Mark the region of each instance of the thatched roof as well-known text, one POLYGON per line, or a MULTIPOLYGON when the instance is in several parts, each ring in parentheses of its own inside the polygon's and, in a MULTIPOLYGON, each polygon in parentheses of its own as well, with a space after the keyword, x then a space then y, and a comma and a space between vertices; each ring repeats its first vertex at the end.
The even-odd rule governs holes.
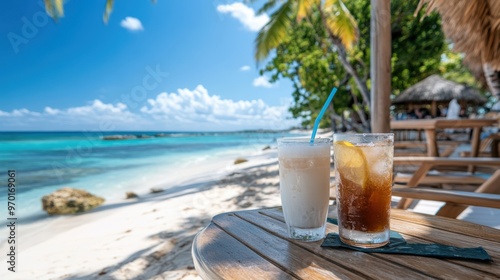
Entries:
POLYGON ((451 39, 454 43, 454 50, 465 53, 465 58, 468 64, 475 68, 479 68, 482 64, 487 63, 495 70, 500 70, 500 0, 420 0, 417 12, 421 9, 424 4, 428 4, 426 10, 427 14, 435 10, 441 15, 443 30, 447 38, 451 39))
POLYGON ((414 103, 429 103, 433 101, 442 102, 448 102, 455 98, 459 101, 465 101, 481 105, 486 102, 486 98, 481 95, 478 90, 443 78, 438 75, 432 75, 417 83, 404 91, 392 101, 393 104, 414 103))

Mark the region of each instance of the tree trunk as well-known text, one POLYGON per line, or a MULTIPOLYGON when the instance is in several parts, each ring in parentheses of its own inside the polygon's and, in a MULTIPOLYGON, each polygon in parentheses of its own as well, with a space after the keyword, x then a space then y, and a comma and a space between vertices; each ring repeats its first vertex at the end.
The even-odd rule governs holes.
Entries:
POLYGON ((336 114, 333 112, 330 114, 331 128, 333 132, 333 133, 337 133, 338 131, 337 124, 335 118, 336 114))
MULTIPOLYGON (((339 116, 335 114, 331 114, 330 117, 342 123, 342 126, 346 126, 344 125, 346 124, 353 128, 357 130, 362 131, 365 129, 362 125, 352 122, 346 121, 344 117, 343 118, 343 114, 340 116, 339 116)), ((347 127, 347 131, 348 130, 351 128, 347 127)))
POLYGON ((366 85, 366 81, 362 79, 353 66, 349 61, 347 57, 347 52, 344 46, 339 39, 334 36, 330 31, 328 31, 330 39, 334 45, 337 49, 337 53, 339 54, 339 59, 347 73, 349 73, 353 78, 363 98, 364 103, 369 109, 371 105, 370 96, 370 92, 366 85))
MULTIPOLYGON (((369 108, 371 108, 370 96, 370 92, 366 84, 366 81, 361 78, 354 67, 349 61, 347 55, 347 51, 342 43, 339 38, 332 33, 326 26, 326 19, 323 11, 321 5, 319 5, 318 8, 323 25, 327 31, 330 40, 333 46, 335 46, 336 50, 333 50, 338 53, 340 61, 344 68, 347 73, 353 77, 356 85, 360 91, 363 98, 363 103, 369 108)), ((366 128, 370 128, 369 127, 364 116, 360 114, 360 118, 366 128)))
POLYGON ((335 115, 336 115, 334 108, 333 102, 330 102, 329 106, 331 110, 330 117, 332 131, 335 133, 337 132, 337 127, 335 119, 335 115))
MULTIPOLYGON (((347 52, 344 46, 337 37, 332 34, 328 31, 330 39, 337 49, 337 53, 339 54, 339 59, 344 67, 347 73, 354 78, 355 83, 360 91, 363 98, 363 104, 370 108, 371 108, 370 93, 366 85, 366 81, 362 79, 353 66, 349 61, 347 57, 347 52)), ((361 106, 355 106, 359 108, 353 110, 358 114, 363 126, 363 131, 366 132, 370 130, 370 126, 365 116, 364 111, 361 106)), ((362 105, 358 102, 354 93, 352 95, 356 105, 362 105)))
POLYGON ((369 132, 369 124, 365 116, 364 111, 361 107, 354 93, 352 93, 354 104, 357 106, 353 106, 356 108, 353 108, 354 110, 358 115, 363 126, 363 132, 369 132))

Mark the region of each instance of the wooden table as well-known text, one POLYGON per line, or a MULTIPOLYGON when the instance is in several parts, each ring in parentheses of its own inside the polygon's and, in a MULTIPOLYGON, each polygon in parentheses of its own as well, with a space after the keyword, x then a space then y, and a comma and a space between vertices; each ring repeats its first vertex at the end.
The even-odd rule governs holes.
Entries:
POLYGON ((449 119, 421 119, 413 120, 391 121, 391 130, 417 130, 424 129, 426 136, 427 152, 428 156, 439 156, 439 154, 436 136, 436 130, 450 128, 472 128, 471 149, 471 157, 477 157, 479 153, 480 139, 481 132, 483 127, 492 126, 497 124, 498 120, 494 119, 459 119, 455 120, 449 119))
MULTIPOLYGON (((196 236, 191 250, 196 270, 203 279, 385 279, 497 279, 500 274, 500 230, 452 219, 413 213, 396 209, 391 209, 391 229, 400 232, 409 243, 419 243, 434 242, 461 247, 472 247, 483 246, 493 259, 492 263, 411 256, 373 253, 369 254, 347 249, 320 248, 321 241, 308 243, 288 239, 282 212, 280 208, 225 213, 215 216, 210 224, 196 236)), ((339 232, 336 225, 328 223, 326 232, 339 232)))

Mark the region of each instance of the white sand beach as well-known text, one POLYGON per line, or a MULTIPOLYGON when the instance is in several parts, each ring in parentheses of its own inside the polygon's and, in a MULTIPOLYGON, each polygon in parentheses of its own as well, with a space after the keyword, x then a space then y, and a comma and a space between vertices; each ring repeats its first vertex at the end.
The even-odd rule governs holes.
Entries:
MULTIPOLYGON (((246 157, 249 161, 235 166, 232 160, 223 159, 219 162, 212 162, 203 166, 197 166, 196 170, 186 170, 184 174, 176 174, 177 180, 163 192, 154 194, 138 193, 140 198, 108 202, 85 214, 44 219, 31 224, 18 226, 18 263, 16 273, 7 273, 6 269, 0 271, 0 279, 195 279, 197 276, 192 263, 190 251, 192 239, 196 233, 209 223, 211 217, 219 213, 235 210, 274 206, 280 205, 278 185, 278 169, 275 150, 269 150, 255 156, 246 157)), ((163 188, 164 186, 151 182, 151 187, 163 188)), ((0 248, 5 253, 8 244, 4 243, 0 248)))
MULTIPOLYGON (((140 193, 138 199, 110 201, 88 213, 74 216, 68 216, 46 219, 18 228, 18 265, 16 274, 0 270, 0 279, 195 279, 199 279, 193 265, 190 248, 195 234, 208 224, 213 216, 222 212, 276 206, 280 206, 277 155, 276 149, 271 149, 254 156, 246 157, 249 161, 235 166, 232 160, 211 163, 198 170, 186 170, 184 174, 177 174, 179 179, 163 192, 154 194, 140 193)), ((474 208, 465 212, 461 217, 466 220, 473 221, 480 215, 493 226, 500 228, 500 216, 498 211, 474 208)), ((432 213, 436 211, 438 206, 432 202, 424 202, 415 208, 420 212, 432 213)), ((0 249, 5 252, 7 244, 3 244, 0 249)), ((163 187, 152 182, 150 186, 163 187)))

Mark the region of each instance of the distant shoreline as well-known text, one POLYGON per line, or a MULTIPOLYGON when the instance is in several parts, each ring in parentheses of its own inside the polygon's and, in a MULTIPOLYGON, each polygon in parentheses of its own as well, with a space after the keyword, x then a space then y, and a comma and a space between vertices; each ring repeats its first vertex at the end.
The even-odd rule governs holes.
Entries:
MULTIPOLYGON (((0 131, 0 133, 84 133, 88 132, 111 133, 118 133, 116 134, 125 133, 135 133, 139 132, 150 133, 210 133, 208 134, 215 133, 273 133, 286 132, 296 130, 304 130, 300 128, 290 128, 288 129, 282 129, 278 130, 264 129, 238 130, 216 131, 190 131, 192 130, 179 131, 171 130, 173 131, 165 130, 103 130, 42 130, 6 130, 0 131)), ((308 131, 307 129, 303 131, 308 131)))

